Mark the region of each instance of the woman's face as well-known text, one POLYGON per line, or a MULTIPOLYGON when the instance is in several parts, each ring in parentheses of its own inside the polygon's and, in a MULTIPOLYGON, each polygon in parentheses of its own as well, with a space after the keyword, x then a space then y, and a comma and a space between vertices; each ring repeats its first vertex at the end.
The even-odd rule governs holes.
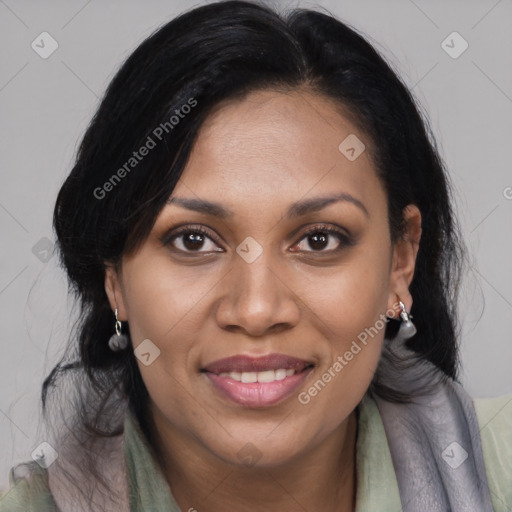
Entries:
MULTIPOLYGON (((162 432, 194 444, 201 451, 238 465, 251 458, 255 464, 273 465, 288 461, 313 448, 342 426, 368 389, 380 356, 387 317, 397 313, 397 294, 410 309, 408 285, 412 277, 417 244, 409 242, 392 247, 389 231, 386 196, 368 152, 369 141, 328 99, 303 91, 285 93, 258 91, 239 101, 227 102, 216 108, 202 127, 183 175, 141 249, 123 259, 121 272, 107 271, 106 288, 113 308, 119 307, 119 319, 128 321, 141 375, 149 392, 153 417, 162 432)), ((415 237, 419 229, 419 213, 412 207, 409 212, 416 225, 415 237)))

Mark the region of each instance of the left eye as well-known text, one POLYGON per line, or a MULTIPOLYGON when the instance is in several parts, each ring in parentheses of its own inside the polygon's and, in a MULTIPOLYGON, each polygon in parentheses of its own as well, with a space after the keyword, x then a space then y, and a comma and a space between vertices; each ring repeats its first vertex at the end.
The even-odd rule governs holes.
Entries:
POLYGON ((332 228, 315 228, 308 231, 301 240, 301 242, 295 245, 301 250, 313 252, 335 252, 341 249, 345 245, 349 245, 349 238, 342 232, 332 228), (301 243, 307 247, 300 249, 301 243), (333 240, 337 238, 337 242, 333 240))

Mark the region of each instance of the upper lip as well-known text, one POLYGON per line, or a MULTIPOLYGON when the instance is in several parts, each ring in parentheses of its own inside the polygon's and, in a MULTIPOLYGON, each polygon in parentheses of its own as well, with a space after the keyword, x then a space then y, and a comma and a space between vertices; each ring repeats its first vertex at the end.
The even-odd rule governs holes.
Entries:
POLYGON ((227 372, 258 372, 267 370, 288 369, 294 369, 297 373, 312 365, 312 362, 301 359, 284 354, 274 353, 259 357, 252 357, 244 355, 237 355, 222 359, 217 360, 204 367, 202 370, 216 374, 227 372))

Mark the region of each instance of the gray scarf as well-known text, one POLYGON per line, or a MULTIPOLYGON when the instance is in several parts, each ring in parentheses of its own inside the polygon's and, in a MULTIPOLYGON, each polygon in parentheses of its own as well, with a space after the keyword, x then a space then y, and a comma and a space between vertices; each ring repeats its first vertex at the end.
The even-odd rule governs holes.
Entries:
POLYGON ((479 429, 475 410, 471 398, 459 383, 448 377, 428 361, 420 360, 415 353, 407 349, 402 339, 398 338, 386 343, 378 370, 380 380, 396 390, 411 394, 414 398, 412 402, 404 404, 394 403, 374 396, 385 430, 398 483, 403 512, 494 512, 485 470, 479 429), (395 355, 401 363, 392 363, 395 355))

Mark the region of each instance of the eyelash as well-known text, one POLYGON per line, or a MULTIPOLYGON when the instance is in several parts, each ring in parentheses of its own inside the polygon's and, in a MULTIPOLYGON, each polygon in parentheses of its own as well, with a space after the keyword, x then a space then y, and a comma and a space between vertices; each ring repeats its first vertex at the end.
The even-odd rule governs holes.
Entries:
MULTIPOLYGON (((309 236, 316 233, 320 233, 332 235, 339 239, 340 243, 339 247, 333 250, 325 251, 324 250, 318 251, 304 251, 319 254, 336 254, 345 248, 353 245, 353 240, 343 232, 328 225, 320 224, 311 228, 306 231, 295 245, 296 245, 309 236)), ((208 230, 201 226, 192 226, 188 225, 180 228, 174 232, 165 234, 160 240, 163 245, 166 246, 171 245, 174 240, 185 234, 202 234, 217 244, 218 243, 208 230)), ((207 253, 210 251, 186 251, 174 248, 176 251, 190 255, 207 253)))

